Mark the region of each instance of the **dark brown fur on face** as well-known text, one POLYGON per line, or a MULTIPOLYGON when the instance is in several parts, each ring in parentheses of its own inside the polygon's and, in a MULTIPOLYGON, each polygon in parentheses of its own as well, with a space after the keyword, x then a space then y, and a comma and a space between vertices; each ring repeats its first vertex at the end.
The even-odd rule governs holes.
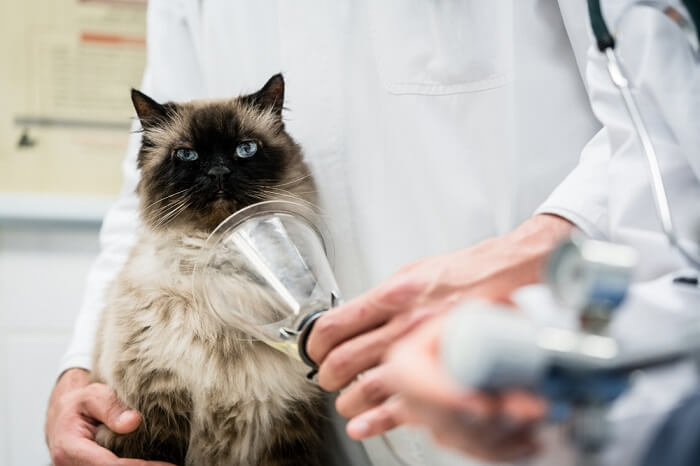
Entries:
MULTIPOLYGON (((321 465, 318 429, 322 424, 320 391, 306 378, 304 365, 224 324, 198 305, 195 297, 203 293, 192 280, 192 268, 210 231, 228 215, 255 202, 276 199, 314 202, 314 184, 299 147, 285 131, 281 116, 284 87, 282 76, 276 75, 256 94, 224 101, 159 104, 135 90, 131 95, 143 128, 143 144, 139 155, 141 214, 145 226, 123 270, 108 292, 98 331, 92 379, 110 385, 122 401, 142 414, 142 423, 135 432, 121 436, 100 425, 96 441, 122 457, 167 461, 180 465, 321 465), (240 144, 246 145, 247 152, 238 153, 240 144)), ((266 304, 263 291, 247 277, 225 277, 222 293, 233 293, 249 312, 261 311, 266 304)))
POLYGON ((285 131, 281 116, 284 93, 284 82, 281 75, 276 75, 257 93, 225 101, 203 101, 180 104, 169 103, 161 105, 138 91, 132 91, 132 99, 143 126, 143 142, 138 161, 142 178, 138 189, 142 203, 142 217, 154 229, 167 228, 197 228, 211 230, 230 214, 250 204, 271 199, 286 199, 315 202, 314 184, 299 147, 285 131), (253 141, 258 147, 253 157, 243 158, 237 155, 239 144, 253 141), (198 158, 192 161, 181 161, 176 155, 179 149, 193 150, 198 158))

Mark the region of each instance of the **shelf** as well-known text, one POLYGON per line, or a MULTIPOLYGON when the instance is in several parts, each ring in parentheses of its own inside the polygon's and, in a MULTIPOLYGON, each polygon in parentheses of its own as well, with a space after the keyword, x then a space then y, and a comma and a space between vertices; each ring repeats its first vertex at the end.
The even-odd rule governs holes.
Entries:
POLYGON ((0 222, 39 222, 62 223, 91 224, 99 225, 108 210, 114 201, 111 197, 88 197, 41 194, 0 193, 0 222))

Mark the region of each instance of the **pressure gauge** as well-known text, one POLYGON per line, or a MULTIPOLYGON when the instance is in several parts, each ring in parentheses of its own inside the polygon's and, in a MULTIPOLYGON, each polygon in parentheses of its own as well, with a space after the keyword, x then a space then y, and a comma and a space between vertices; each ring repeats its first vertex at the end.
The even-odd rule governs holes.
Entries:
POLYGON ((607 325, 611 314, 623 301, 632 278, 633 270, 637 262, 637 253, 633 248, 623 245, 589 239, 580 234, 574 234, 555 249, 549 258, 546 271, 546 280, 552 292, 562 305, 580 312, 582 325, 586 330, 599 331, 607 325))

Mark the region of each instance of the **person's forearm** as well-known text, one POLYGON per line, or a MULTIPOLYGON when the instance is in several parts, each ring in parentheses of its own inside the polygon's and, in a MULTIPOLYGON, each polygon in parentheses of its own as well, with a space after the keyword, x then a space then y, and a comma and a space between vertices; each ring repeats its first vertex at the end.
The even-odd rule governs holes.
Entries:
POLYGON ((558 244, 575 228, 572 223, 558 216, 543 214, 530 218, 514 230, 502 236, 487 240, 472 248, 472 260, 479 260, 480 255, 484 258, 483 269, 483 275, 475 286, 473 291, 477 294, 493 299, 506 299, 517 288, 540 281, 547 257, 558 244))

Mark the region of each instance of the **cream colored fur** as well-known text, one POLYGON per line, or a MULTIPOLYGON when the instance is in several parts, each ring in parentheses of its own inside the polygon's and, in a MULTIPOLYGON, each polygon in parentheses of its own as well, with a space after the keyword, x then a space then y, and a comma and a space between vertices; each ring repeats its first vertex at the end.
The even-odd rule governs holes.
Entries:
MULTIPOLYGON (((118 396, 128 404, 139 397, 144 386, 143 375, 151 370, 167 371, 174 377, 161 383, 165 386, 148 387, 160 393, 175 387, 186 389, 191 394, 192 405, 191 438, 196 439, 199 435, 198 427, 211 421, 212 411, 221 407, 239 407, 235 421, 242 426, 237 437, 217 440, 228 444, 230 455, 221 464, 255 465, 268 441, 264 433, 275 427, 275 423, 284 418, 293 403, 300 401, 311 401, 318 396, 317 388, 304 377, 306 367, 262 343, 250 341, 250 337, 233 328, 227 328, 207 309, 195 303, 194 296, 202 290, 193 289, 192 271, 205 239, 203 235, 186 235, 169 232, 159 233, 146 231, 141 236, 121 274, 108 293, 107 304, 100 324, 95 364, 95 378, 114 388, 118 396)), ((264 292, 239 277, 227 275, 218 281, 225 285, 219 292, 237 294, 252 313, 257 307, 267 308, 269 303, 264 292)), ((187 465, 211 464, 208 452, 198 450, 196 443, 191 444, 187 457, 187 465)))

